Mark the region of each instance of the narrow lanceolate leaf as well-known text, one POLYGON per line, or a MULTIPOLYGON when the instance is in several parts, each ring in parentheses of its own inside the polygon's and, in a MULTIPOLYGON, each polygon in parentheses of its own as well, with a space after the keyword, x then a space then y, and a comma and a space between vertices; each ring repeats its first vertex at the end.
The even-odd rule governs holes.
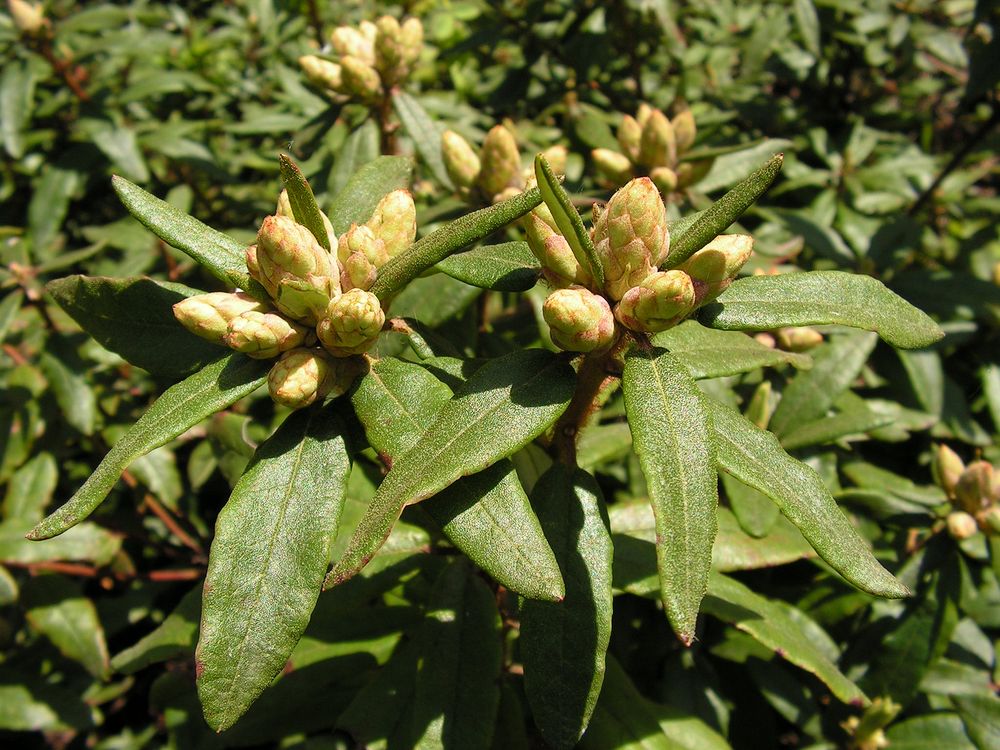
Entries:
POLYGON ((707 328, 690 319, 673 328, 655 335, 652 340, 655 345, 666 349, 685 366, 694 378, 699 379, 728 376, 750 371, 763 367, 787 364, 800 369, 808 369, 813 365, 809 355, 787 352, 765 346, 746 334, 733 331, 723 331, 707 328))
POLYGON ((25 61, 9 61, 5 63, 0 83, 0 134, 6 151, 13 159, 20 159, 24 152, 24 133, 31 119, 35 77, 29 62, 25 61))
POLYGON ((130 213, 153 233, 172 246, 183 251, 225 283, 242 289, 260 299, 267 299, 265 290, 247 274, 244 245, 231 237, 209 227, 125 179, 116 175, 112 179, 112 185, 118 196, 130 213))
POLYGON ((744 417, 729 407, 706 398, 711 415, 716 457, 720 469, 771 498, 791 522, 795 524, 820 556, 847 580, 859 588, 874 595, 895 598, 907 596, 909 591, 879 563, 868 546, 836 504, 820 477, 813 469, 789 456, 771 433, 760 430, 744 417))
POLYGON ((50 575, 32 579, 22 592, 22 603, 25 608, 25 617, 35 629, 51 641, 61 653, 79 663, 91 674, 99 679, 107 679, 109 671, 109 658, 103 629, 92 601, 86 597, 78 584, 63 576, 50 575))
POLYGON ((173 611, 153 630, 133 645, 116 654, 111 660, 111 666, 117 673, 132 674, 150 665, 159 663, 182 656, 189 656, 193 653, 198 633, 202 594, 202 585, 198 584, 182 598, 173 611))
POLYGON ((406 157, 392 156, 381 156, 361 167, 347 182, 343 189, 337 194, 329 208, 328 214, 337 237, 347 231, 353 223, 361 224, 369 220, 382 197, 394 190, 408 187, 412 173, 413 165, 412 160, 406 157))
POLYGON ((657 556, 662 601, 673 630, 686 646, 693 641, 700 602, 706 590, 717 526, 718 493, 715 460, 711 442, 711 423, 704 396, 682 364, 661 348, 648 351, 635 350, 626 357, 622 386, 634 447, 649 489, 649 496, 656 521, 657 556))
POLYGON ((792 663, 813 674, 826 684, 837 698, 846 703, 867 702, 865 694, 832 663, 824 652, 814 644, 808 633, 797 620, 792 618, 784 607, 755 593, 738 581, 718 573, 713 573, 704 607, 707 612, 745 632, 792 663))
POLYGON ((731 330, 768 330, 788 326, 838 324, 876 332, 885 341, 895 347, 909 349, 927 346, 942 338, 943 332, 932 319, 872 277, 837 271, 815 271, 774 276, 753 276, 737 280, 712 303, 703 308, 699 316, 702 322, 712 327, 731 330))
POLYGON ((566 586, 566 596, 562 602, 525 601, 522 605, 520 639, 527 697, 536 723, 547 743, 556 748, 572 748, 586 729, 600 693, 604 677, 606 653, 610 638, 612 611, 612 566, 613 550, 606 512, 600 490, 592 476, 579 469, 573 471, 557 463, 541 477, 532 491, 532 500, 546 535, 556 554, 566 586))
POLYGON ((128 465, 137 458, 168 442, 202 420, 248 395, 265 382, 269 363, 234 354, 211 364, 165 391, 143 415, 114 445, 93 473, 68 502, 40 522, 26 537, 32 540, 44 540, 62 533, 90 515, 105 498, 128 465))
POLYGON ((847 336, 839 336, 827 343, 814 354, 814 366, 810 371, 798 374, 786 387, 769 423, 769 429, 780 437, 797 427, 824 416, 837 399, 855 380, 877 341, 876 337, 869 333, 857 333, 847 336))
POLYGON ((330 407, 296 412, 258 450, 218 518, 204 590, 200 638, 195 656, 198 691, 207 723, 219 732, 232 725, 280 672, 306 627, 319 594, 343 504, 350 465, 340 423, 330 407))
MULTIPOLYGON (((510 461, 502 459, 486 470, 458 480, 450 487, 424 502, 422 506, 441 527, 448 538, 476 564, 504 586, 529 598, 559 600, 564 594, 562 579, 555 559, 510 461)), ((417 443, 425 429, 452 395, 452 391, 423 367, 389 358, 377 361, 358 385, 352 397, 356 413, 365 428, 370 444, 391 463, 417 443)))
POLYGON ((49 282, 45 288, 60 306, 88 333, 104 347, 120 355, 132 364, 157 375, 179 377, 190 373, 223 356, 228 350, 196 336, 179 324, 172 312, 172 305, 200 291, 182 286, 141 277, 123 278, 93 277, 75 275, 49 282))
POLYGON ((321 212, 311 188, 308 182, 298 166, 287 155, 281 154, 279 158, 279 166, 282 182, 286 190, 295 221, 310 230, 321 246, 327 250, 331 250, 330 243, 321 212))
POLYGON ((537 184, 546 205, 556 222, 561 234, 566 238, 577 260, 584 268, 589 270, 591 275, 596 281, 598 288, 603 288, 604 284, 603 266, 598 257, 591 238, 578 211, 572 203, 571 199, 554 174, 544 155, 538 154, 535 159, 534 166, 537 184))
POLYGON ((541 203, 541 195, 537 188, 525 192, 489 207, 467 214, 419 240, 408 249, 391 260, 379 270, 378 278, 370 290, 381 300, 387 299, 425 271, 450 255, 481 240, 527 213, 541 203))
POLYGON ((515 452, 545 431, 567 407, 575 386, 575 374, 563 358, 536 349, 517 352, 491 361, 474 374, 441 409, 414 446, 398 458, 380 486, 341 559, 336 563, 327 580, 327 586, 342 582, 358 572, 381 546, 405 505, 423 500, 446 488, 460 477, 479 472, 515 452))
POLYGON ((466 252, 455 254, 438 263, 436 268, 454 278, 477 287, 511 292, 524 291, 534 286, 538 280, 541 266, 526 242, 508 242, 495 245, 485 245, 466 252))
POLYGON ((482 580, 474 576, 466 563, 458 559, 448 566, 435 583, 420 636, 420 661, 414 693, 413 736, 417 738, 414 747, 420 750, 444 750, 450 748, 469 750, 486 750, 490 748, 499 700, 499 682, 502 659, 500 621, 494 595, 482 580))
POLYGON ((362 166, 376 159, 379 155, 379 135, 378 128, 373 119, 367 119, 356 128, 345 140, 339 149, 327 180, 328 188, 332 195, 338 195, 346 185, 353 174, 362 166))
POLYGON ((675 234, 671 228, 671 249, 664 267, 673 268, 679 265, 738 220, 749 207, 766 192, 777 176, 783 163, 783 154, 778 153, 763 166, 736 185, 710 207, 701 213, 696 220, 675 234))
POLYGON ((412 140, 417 152, 437 181, 449 190, 454 188, 446 169, 442 154, 441 131, 417 100, 401 90, 396 90, 392 96, 393 107, 407 133, 412 140))

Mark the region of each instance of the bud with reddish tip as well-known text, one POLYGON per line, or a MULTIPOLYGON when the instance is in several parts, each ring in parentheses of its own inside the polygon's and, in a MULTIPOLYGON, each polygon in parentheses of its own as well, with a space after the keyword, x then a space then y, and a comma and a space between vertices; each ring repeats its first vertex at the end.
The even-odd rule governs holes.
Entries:
POLYGON ((176 318, 186 329, 199 336, 215 343, 224 344, 223 338, 227 332, 230 321, 242 314, 252 311, 263 313, 270 309, 266 305, 241 292, 236 293, 214 292, 189 297, 173 305, 173 311, 176 318))
POLYGON ((977 533, 979 529, 976 519, 968 513, 963 511, 955 511, 948 515, 946 521, 948 532, 951 537, 959 541, 969 538, 977 533))
MULTIPOLYGON (((352 57, 369 66, 373 66, 376 62, 374 43, 377 34, 366 34, 364 29, 360 30, 347 26, 340 26, 333 31, 331 37, 332 46, 338 55, 342 57, 352 57)), ((374 30, 369 21, 367 26, 374 30)))
POLYGON ((970 513, 976 513, 989 506, 992 499, 994 472, 992 465, 985 461, 979 460, 969 464, 961 474, 955 486, 955 497, 959 506, 964 510, 970 513))
POLYGON ((385 322, 385 316, 377 297, 369 292, 361 289, 351 289, 331 302, 325 315, 317 326, 317 334, 321 343, 327 351, 337 357, 345 357, 365 352, 374 344, 385 322))
POLYGON ((343 80, 341 66, 335 63, 313 55, 300 56, 298 61, 301 68, 310 82, 319 87, 326 88, 339 93, 343 91, 343 80))
MULTIPOLYGON (((378 239, 383 242, 387 259, 394 258, 413 244, 416 232, 416 211, 412 196, 408 190, 401 189, 390 192, 381 199, 367 225, 378 239)), ((384 261, 375 265, 380 268, 384 261)))
POLYGON ((665 259, 669 251, 669 233, 667 228, 666 209, 658 191, 649 178, 632 179, 625 187, 616 192, 595 222, 593 236, 596 251, 604 270, 605 290, 612 299, 619 300, 628 290, 641 284, 665 259))
POLYGON ((533 253, 542 265, 544 276, 551 285, 557 287, 564 287, 576 284, 586 286, 592 283, 590 274, 582 267, 564 236, 559 233, 549 209, 543 204, 524 217, 523 224, 526 230, 528 243, 533 253))
POLYGON ((282 352, 301 346, 306 339, 307 329, 288 320, 279 314, 248 311, 230 321, 227 332, 223 339, 224 343, 232 349, 257 359, 269 359, 277 356, 282 352))
POLYGON ((353 95, 362 101, 371 102, 377 100, 382 93, 382 88, 380 76, 374 67, 356 57, 346 56, 341 58, 341 72, 344 91, 353 95))
POLYGON ((672 119, 671 123, 674 133, 677 153, 680 155, 688 151, 694 143, 696 136, 696 126, 694 117, 690 110, 684 110, 678 114, 672 119))
POLYGON ((600 148, 592 150, 592 159, 601 176, 613 185, 618 186, 625 184, 632 178, 632 163, 627 156, 609 149, 600 148))
POLYGON ((706 304, 727 288, 741 268, 750 258, 753 248, 753 238, 748 235, 719 235, 700 250, 695 253, 679 268, 689 274, 694 282, 696 297, 696 308, 706 304))
POLYGON ((691 278, 683 271, 672 270, 653 273, 638 286, 629 289, 615 308, 615 316, 623 325, 632 330, 654 333, 666 330, 680 322, 692 311, 695 301, 695 293, 691 278))
POLYGON ((604 298, 580 287, 555 290, 548 296, 543 305, 543 318, 549 326, 552 340, 557 346, 567 351, 582 352, 590 352, 608 348, 614 340, 615 328, 614 317, 608 303, 604 298))
POLYGON ((965 465, 961 458, 947 445, 939 444, 934 452, 931 467, 935 480, 945 491, 948 497, 954 497, 956 488, 959 480, 965 470, 965 465))
POLYGON ((674 131, 669 121, 662 111, 656 109, 651 111, 647 121, 642 128, 638 161, 643 165, 651 169, 660 166, 670 166, 676 164, 677 158, 677 151, 674 131))
POLYGON ((354 225, 341 237, 338 250, 338 256, 342 270, 341 277, 341 286, 344 291, 354 288, 369 289, 377 277, 377 269, 388 260, 384 242, 377 238, 371 228, 366 225, 354 225))
POLYGON ((268 375, 268 388, 270 396, 275 403, 294 409, 306 407, 331 395, 339 395, 347 389, 339 384, 337 363, 327 353, 317 349, 296 348, 284 353, 271 369, 268 375))
POLYGON ((478 178, 479 186, 485 195, 491 198, 509 187, 520 187, 521 175, 520 154, 513 134, 505 126, 497 125, 488 132, 480 153, 481 169, 478 178))
POLYGON ((777 344, 782 350, 793 352, 804 352, 814 348, 823 342, 823 335, 809 326, 782 327, 775 332, 777 344))
POLYGON ((669 194, 677 189, 679 181, 677 173, 669 167, 662 166, 650 170, 650 178, 661 192, 665 194, 669 194))
POLYGON ((474 185, 480 172, 481 165, 479 157, 466 139, 454 131, 446 130, 442 136, 442 154, 447 173, 457 188, 467 190, 474 185))
POLYGON ((639 159, 639 154, 642 132, 642 127, 636 119, 626 114, 622 120, 617 133, 617 139, 620 147, 624 155, 633 163, 638 163, 639 159))

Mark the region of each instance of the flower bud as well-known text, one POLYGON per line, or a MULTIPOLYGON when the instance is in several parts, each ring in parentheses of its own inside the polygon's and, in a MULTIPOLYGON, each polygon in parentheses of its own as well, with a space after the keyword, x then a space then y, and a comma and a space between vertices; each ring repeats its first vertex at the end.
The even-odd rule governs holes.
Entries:
POLYGON ((294 220, 294 213, 290 203, 287 190, 283 188, 279 195, 276 208, 275 215, 287 217, 294 220))
MULTIPOLYGON (((568 150, 564 145, 558 144, 549 147, 544 150, 542 154, 548 163, 554 174, 559 175, 564 175, 566 171, 568 158, 568 150)), ((532 176, 535 174, 533 168, 529 170, 532 176)))
POLYGON ((484 194, 491 198, 508 187, 520 187, 519 182, 521 171, 520 155, 513 134, 505 126, 497 125, 492 128, 487 135, 480 153, 481 169, 478 178, 479 185, 484 194))
POLYGON ((1000 508, 994 505, 985 511, 981 516, 985 525, 986 530, 992 534, 1000 534, 1000 508))
MULTIPOLYGON (((332 45, 337 54, 342 57, 352 57, 370 66, 375 65, 375 54, 374 43, 376 36, 369 31, 368 34, 348 26, 340 26, 334 30, 331 36, 332 45)), ((368 26, 372 26, 369 21, 368 26)))
POLYGON ((346 392, 357 373, 356 368, 337 361, 321 350, 316 349, 296 348, 284 353, 271 369, 268 375, 268 389, 272 400, 276 403, 293 409, 302 408, 330 396, 337 396, 346 392))
POLYGON ((990 505, 994 472, 992 465, 985 461, 979 460, 969 464, 959 477, 955 487, 955 495, 958 505, 964 510, 970 513, 976 513, 990 505))
POLYGON ((608 303, 604 298, 580 287, 555 290, 548 296, 543 305, 543 317, 549 326, 552 340, 558 347, 568 351, 587 352, 608 348, 614 340, 614 317, 608 303))
POLYGON ((344 291, 356 288, 364 290, 369 290, 377 278, 377 267, 362 253, 356 252, 349 255, 346 260, 342 262, 341 285, 344 291))
POLYGON ((640 103, 637 112, 636 119, 641 128, 645 127, 654 109, 645 103, 640 103))
POLYGON ((232 349, 257 359, 268 359, 276 357, 282 352, 301 346, 306 339, 307 329, 290 321, 276 313, 266 313, 255 311, 248 311, 230 321, 227 332, 223 339, 224 343, 232 349))
POLYGON ((708 303, 728 287, 738 272, 751 256, 753 248, 753 238, 748 235, 719 235, 679 267, 690 275, 694 283, 696 299, 696 308, 708 303))
POLYGON ((173 312, 178 321, 189 331, 214 343, 224 344, 223 338, 227 332, 230 321, 242 314, 252 311, 263 313, 270 309, 266 305, 241 292, 234 293, 214 292, 189 297, 173 305, 173 312))
POLYGON ((472 188, 480 172, 480 159, 466 139, 454 131, 446 130, 442 136, 442 154, 447 173, 457 188, 462 189, 472 188))
POLYGON ((591 155, 599 174, 614 186, 622 186, 632 178, 632 164, 627 156, 609 149, 600 148, 592 150, 591 155))
POLYGON ((419 58, 422 50, 423 38, 423 27, 421 22, 418 18, 412 17, 405 20, 401 27, 399 39, 403 61, 410 69, 419 58))
POLYGON ((638 162, 650 169, 660 166, 671 166, 677 163, 677 152, 674 131, 669 121, 661 110, 653 109, 642 129, 638 162))
POLYGON ((809 326, 782 327, 775 332, 777 344, 782 350, 793 352, 804 352, 814 348, 823 342, 823 335, 809 326))
POLYGON ((405 65, 402 59, 402 47, 400 41, 401 28, 399 22, 392 16, 386 15, 376 20, 377 33, 374 46, 375 60, 375 65, 386 85, 391 86, 399 82, 405 76, 405 65))
POLYGON ((686 161, 679 164, 676 169, 677 179, 677 187, 681 189, 697 183, 707 175, 714 163, 714 158, 709 158, 692 162, 686 161))
POLYGON ((681 155, 688 151, 695 141, 696 135, 696 125, 693 115, 690 110, 684 110, 675 116, 671 122, 674 133, 677 153, 681 155))
POLYGON ((36 4, 20 0, 8 0, 7 5, 15 27, 22 33, 28 36, 39 36, 48 28, 49 22, 44 16, 44 9, 41 4, 36 4))
POLYGON ((338 92, 342 92, 344 87, 341 66, 313 55, 307 55, 299 57, 299 63, 307 79, 316 86, 329 89, 338 92))
MULTIPOLYGON (((416 232, 416 213, 413 198, 408 190, 400 189, 389 193, 381 199, 367 225, 378 239, 383 242, 387 259, 394 258, 413 244, 416 232)), ((380 267, 385 262, 375 264, 380 267)))
POLYGON ((317 326, 317 334, 324 348, 336 357, 344 357, 363 353, 374 344, 385 322, 385 316, 378 299, 371 293, 361 289, 351 289, 330 303, 326 314, 317 326))
POLYGON ((368 42, 373 45, 377 37, 378 31, 377 26, 369 20, 363 20, 358 25, 358 30, 364 39, 368 42))
POLYGON ((632 330, 654 333, 666 330, 680 322, 692 311, 695 301, 695 292, 691 278, 683 271, 672 270, 653 273, 638 286, 629 289, 615 308, 615 316, 623 325, 632 330))
POLYGON ((604 270, 606 291, 612 299, 618 300, 631 288, 639 285, 666 259, 669 249, 669 234, 666 221, 666 209, 657 189, 648 178, 632 179, 625 187, 616 192, 595 222, 593 240, 604 270))
POLYGON ((376 269, 387 262, 389 257, 386 250, 384 241, 377 237, 372 229, 366 224, 361 226, 354 224, 341 238, 338 248, 338 258, 343 266, 351 255, 359 254, 366 258, 376 269))
POLYGON ((661 193, 666 194, 674 192, 677 188, 679 182, 677 173, 669 167, 662 166, 652 169, 650 173, 650 178, 661 193))
POLYGON ((257 237, 256 251, 248 251, 248 266, 253 276, 264 285, 280 311, 295 319, 314 324, 325 309, 330 299, 339 289, 339 270, 332 255, 319 244, 309 230, 288 217, 275 215, 265 218, 257 237))
POLYGON ((375 68, 356 57, 346 56, 341 59, 341 72, 344 91, 353 95, 365 102, 372 102, 378 99, 382 92, 381 79, 375 68))
POLYGON ((967 512, 961 511, 956 511, 951 513, 947 517, 946 522, 949 535, 954 539, 959 541, 967 539, 977 533, 978 529, 978 525, 975 518, 967 512))
POLYGON ((935 480, 945 491, 948 497, 954 497, 957 484, 965 469, 964 461, 947 445, 939 444, 933 454, 931 468, 935 480))
POLYGON ((642 131, 642 127, 636 119, 626 114, 622 120, 617 133, 617 140, 624 155, 633 163, 638 163, 639 159, 639 153, 642 131))
POLYGON ((766 431, 770 419, 771 413, 772 388, 771 381, 763 380, 758 385, 755 390, 745 411, 745 416, 759 428, 766 431))
POLYGON ((553 218, 547 207, 543 204, 524 217, 523 224, 526 231, 528 243, 533 253, 542 265, 545 278, 554 287, 564 287, 576 284, 586 286, 592 282, 590 275, 580 264, 567 241, 558 231, 553 218))

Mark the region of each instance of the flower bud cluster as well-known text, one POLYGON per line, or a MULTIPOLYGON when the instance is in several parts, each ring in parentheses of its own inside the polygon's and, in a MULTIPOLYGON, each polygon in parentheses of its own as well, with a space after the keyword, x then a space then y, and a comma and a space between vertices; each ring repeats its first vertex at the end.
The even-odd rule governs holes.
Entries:
POLYGON ((287 195, 283 191, 275 214, 264 219, 254 244, 246 251, 248 273, 265 288, 270 301, 263 303, 242 292, 216 292, 190 297, 174 305, 174 316, 194 334, 257 359, 277 359, 268 376, 269 391, 274 402, 296 409, 346 392, 363 368, 360 356, 375 343, 386 319, 378 298, 368 290, 377 278, 379 268, 412 244, 415 236, 415 207, 409 191, 398 190, 385 195, 366 224, 353 226, 338 240, 326 215, 322 215, 331 250, 326 250, 308 228, 294 221, 287 195))
MULTIPOLYGON (((460 196, 464 199, 476 203, 492 204, 522 192, 533 178, 533 169, 522 169, 522 160, 515 136, 510 128, 504 125, 496 125, 489 131, 478 153, 475 149, 463 136, 452 130, 445 131, 442 135, 442 154, 447 172, 460 196)), ((556 174, 565 173, 568 152, 564 146, 556 145, 543 152, 556 174)))
POLYGON ((604 279, 602 288, 582 265, 544 204, 525 218, 528 243, 541 264, 544 277, 554 289, 542 307, 554 344, 568 351, 589 352, 609 348, 616 340, 616 324, 637 333, 658 333, 679 323, 726 288, 749 258, 754 244, 748 235, 719 235, 675 269, 660 270, 669 257, 670 243, 665 204, 651 178, 635 178, 614 194, 606 207, 595 206, 593 227, 590 234, 604 279))
POLYGON ((950 535, 958 541, 967 538, 981 530, 988 534, 1000 534, 1000 475, 988 461, 978 460, 966 465, 954 451, 942 444, 935 450, 932 461, 932 470, 936 483, 945 491, 953 508, 947 518, 947 528, 950 535))
POLYGON ((408 18, 402 24, 394 17, 386 15, 374 22, 362 21, 357 27, 339 26, 331 34, 332 59, 315 55, 307 55, 299 58, 300 67, 312 83, 343 100, 353 99, 370 104, 382 99, 392 88, 405 82, 420 57, 423 45, 423 26, 418 18, 408 18))
POLYGON ((619 127, 617 135, 620 151, 604 148, 593 149, 592 157, 601 177, 611 186, 621 186, 636 176, 648 176, 663 195, 686 187, 701 179, 711 167, 712 160, 682 161, 684 155, 693 144, 696 136, 696 127, 692 113, 688 110, 682 111, 671 120, 660 110, 642 104, 635 118, 625 114, 619 127))
POLYGON ((50 23, 44 14, 44 8, 41 3, 36 4, 25 0, 8 0, 7 7, 16 30, 29 37, 38 37, 43 36, 49 31, 50 23))

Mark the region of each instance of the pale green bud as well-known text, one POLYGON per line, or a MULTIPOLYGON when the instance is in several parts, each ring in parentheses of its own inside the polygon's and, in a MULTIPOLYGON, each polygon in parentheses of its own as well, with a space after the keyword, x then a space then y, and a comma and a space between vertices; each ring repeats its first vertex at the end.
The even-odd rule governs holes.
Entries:
POLYGON ((474 185, 479 174, 481 166, 479 157, 469 142, 459 134, 451 130, 446 130, 442 136, 442 154, 447 173, 457 188, 462 189, 469 189, 474 185))
POLYGON ((614 339, 615 328, 614 317, 609 305, 604 298, 580 287, 555 290, 548 296, 543 305, 543 317, 549 326, 552 340, 557 346, 567 351, 588 352, 604 349, 610 346, 614 339))
POLYGON ((299 58, 299 64, 308 80, 316 86, 329 89, 338 92, 343 92, 343 80, 341 66, 333 62, 311 55, 306 55, 299 58))
POLYGON ((367 225, 378 239, 383 242, 388 259, 395 257, 412 245, 416 234, 416 211, 411 193, 403 188, 389 193, 381 199, 367 225))
POLYGON ((370 44, 374 45, 377 38, 378 32, 377 26, 372 21, 364 20, 358 24, 358 30, 360 33, 370 44))
POLYGON ((639 286, 629 289, 615 308, 615 316, 623 325, 632 330, 654 333, 668 329, 683 320, 694 308, 695 294, 691 278, 684 271, 671 270, 654 273, 643 281, 639 286))
POLYGON ((37 5, 23 0, 8 0, 7 5, 15 27, 22 33, 28 36, 39 36, 47 29, 49 22, 44 16, 44 9, 41 4, 37 5))
POLYGON ((793 352, 804 352, 814 348, 823 342, 823 335, 809 326, 782 327, 775 332, 777 344, 782 350, 793 352))
MULTIPOLYGON (((369 66, 375 66, 375 54, 374 43, 377 33, 361 31, 348 26, 341 26, 332 31, 331 40, 334 49, 340 57, 351 57, 369 66)), ((368 26, 375 29, 368 21, 368 26)))
POLYGON ((676 166, 677 184, 678 189, 684 188, 697 183, 706 176, 711 169, 714 163, 714 158, 709 158, 692 162, 688 161, 683 162, 676 166))
POLYGON ((259 265, 257 261, 257 245, 251 245, 245 250, 246 263, 249 274, 255 279, 259 281, 261 277, 259 265))
POLYGON ((592 158, 599 174, 614 186, 622 186, 632 178, 632 163, 627 156, 618 152, 603 148, 599 148, 592 151, 592 158))
POLYGON ((669 167, 662 166, 654 168, 650 172, 650 178, 661 193, 666 194, 672 193, 677 188, 679 180, 676 172, 669 167))
POLYGON ((358 58, 350 56, 341 57, 341 70, 344 91, 349 93, 366 102, 372 102, 378 99, 382 92, 381 79, 375 68, 358 58))
POLYGON ((947 516, 946 522, 949 535, 954 539, 959 541, 967 539, 974 535, 979 531, 976 519, 968 513, 963 511, 954 511, 947 516))
POLYGON ((674 133, 677 153, 681 155, 688 151, 694 143, 696 136, 696 126, 694 117, 690 110, 685 110, 675 116, 671 122, 674 133))
POLYGON ((336 235, 331 221, 325 212, 320 211, 320 215, 323 222, 330 248, 330 253, 334 256, 336 256, 338 251, 338 239, 336 235))
POLYGON ((341 283, 344 291, 355 288, 369 290, 377 278, 377 267, 362 253, 356 252, 349 255, 342 265, 341 283))
POLYGON ((376 21, 377 33, 374 46, 375 60, 375 65, 386 85, 391 86, 399 82, 405 76, 406 66, 402 59, 401 30, 399 22, 393 17, 387 15, 380 18, 376 21))
POLYGON ((750 400, 745 412, 745 416, 759 428, 766 431, 770 419, 771 413, 772 388, 771 381, 763 380, 756 388, 750 400))
MULTIPOLYGON (((554 174, 559 175, 565 174, 568 158, 568 150, 564 145, 556 144, 545 149, 542 154, 548 162, 554 174)), ((533 167, 530 171, 533 177, 534 173, 533 167)))
POLYGON ((753 238, 747 235, 719 235, 689 258, 680 268, 693 278, 696 296, 696 308, 706 304, 727 288, 741 268, 750 258, 753 248, 753 238))
POLYGON ((587 287, 591 282, 590 275, 582 267, 565 238, 559 233, 549 210, 543 204, 525 216, 523 221, 529 246, 542 265, 545 278, 554 287, 564 287, 576 284, 587 287))
POLYGON ((674 131, 669 121, 662 111, 655 109, 650 114, 642 129, 639 154, 639 163, 651 169, 660 166, 671 166, 677 163, 677 152, 674 131))
POLYGON ((351 255, 359 254, 366 258, 376 269, 386 263, 389 258, 384 241, 377 237, 371 226, 365 225, 353 225, 341 238, 338 249, 338 258, 343 265, 351 255))
MULTIPOLYGON (((273 402, 294 409, 302 408, 324 399, 328 395, 341 395, 334 392, 338 387, 338 378, 337 365, 327 353, 317 349, 296 348, 284 353, 271 369, 268 375, 268 389, 273 402)), ((347 388, 342 388, 340 392, 344 392, 347 388)))
POLYGON ((945 491, 949 497, 953 497, 959 480, 965 470, 965 465, 961 458, 947 445, 939 444, 934 452, 931 465, 932 473, 936 481, 945 491))
POLYGON ((268 359, 276 357, 282 352, 301 346, 306 339, 307 329, 290 321, 276 313, 266 313, 255 311, 248 311, 230 321, 227 332, 223 339, 224 343, 232 349, 257 359, 268 359))
POLYGON ((326 314, 317 326, 317 335, 324 348, 336 357, 345 357, 365 352, 375 343, 385 321, 385 315, 376 296, 362 289, 351 289, 330 303, 326 314))
POLYGON ((480 153, 481 170, 478 177, 479 186, 485 195, 491 198, 509 187, 519 187, 521 172, 520 154, 513 134, 505 126, 497 125, 492 128, 487 135, 480 153))
POLYGON ((633 163, 638 163, 640 146, 642 131, 642 127, 636 119, 628 115, 625 115, 619 127, 617 134, 617 139, 624 155, 633 163))
POLYGON ((424 32, 421 21, 418 18, 412 17, 405 20, 401 27, 399 38, 402 50, 402 61, 411 68, 415 62, 419 59, 422 49, 424 32))
POLYGON ((636 119, 641 129, 644 128, 653 112, 654 111, 652 107, 645 103, 641 103, 637 111, 636 119))
POLYGON ((294 213, 290 203, 287 190, 283 188, 279 195, 276 208, 275 215, 282 216, 294 220, 294 213))
POLYGON ((189 297, 173 305, 173 312, 178 321, 189 331, 214 343, 223 344, 223 338, 227 332, 230 321, 242 314, 252 311, 264 313, 270 308, 266 305, 241 292, 234 293, 214 292, 189 297))
POLYGON ((993 466, 985 461, 979 460, 969 464, 959 478, 955 487, 955 497, 960 507, 970 513, 976 513, 989 506, 992 494, 994 474, 993 466))
POLYGON ((663 262, 669 251, 669 233, 667 228, 666 209, 658 191, 649 178, 632 179, 625 187, 616 192, 595 222, 593 240, 604 270, 606 291, 612 299, 619 300, 630 288, 638 286, 663 262))
POLYGON ((986 528, 991 534, 1000 534, 1000 507, 992 506, 981 515, 986 528))

